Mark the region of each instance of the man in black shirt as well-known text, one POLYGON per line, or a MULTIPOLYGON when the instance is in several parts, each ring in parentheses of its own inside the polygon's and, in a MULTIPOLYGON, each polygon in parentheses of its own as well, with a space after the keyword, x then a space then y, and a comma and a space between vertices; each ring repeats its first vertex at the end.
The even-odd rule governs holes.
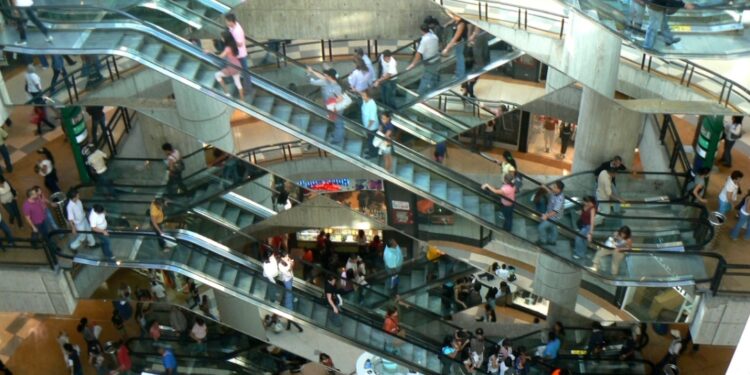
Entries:
POLYGON ((332 309, 333 314, 330 317, 331 322, 334 326, 338 327, 342 325, 339 306, 340 307, 338 291, 336 284, 337 279, 335 275, 329 275, 326 282, 324 286, 325 299, 328 304, 332 309))

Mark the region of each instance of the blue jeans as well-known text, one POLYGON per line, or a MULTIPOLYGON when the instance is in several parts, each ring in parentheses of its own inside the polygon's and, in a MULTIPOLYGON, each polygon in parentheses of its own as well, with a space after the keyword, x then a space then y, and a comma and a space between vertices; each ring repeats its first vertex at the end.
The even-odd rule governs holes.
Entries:
POLYGON ((513 211, 514 213, 513 205, 508 206, 504 205, 501 205, 501 209, 500 210, 504 218, 503 227, 503 229, 509 232, 512 232, 513 224, 513 211))
POLYGON ((284 307, 290 310, 293 310, 293 298, 294 298, 292 293, 293 287, 293 279, 289 279, 291 280, 285 281, 283 282, 285 290, 284 299, 283 303, 284 307))
POLYGON ((251 84, 251 80, 249 74, 249 70, 248 57, 243 57, 245 58, 239 58, 240 63, 243 71, 242 76, 243 84, 243 88, 246 90, 250 88, 251 84))
POLYGON ((380 83, 381 89, 381 102, 388 107, 396 108, 395 96, 396 94, 396 84, 391 80, 387 80, 380 83))
MULTIPOLYGON (((425 94, 435 89, 439 82, 439 73, 435 71, 435 67, 429 65, 425 65, 423 75, 422 75, 418 89, 418 93, 421 95, 425 94)), ((434 63, 430 65, 437 65, 434 63)))
POLYGON ((109 259, 113 259, 114 257, 111 251, 111 242, 109 236, 105 236, 101 234, 97 234, 96 236, 98 237, 101 243, 102 251, 105 257, 109 259))
POLYGON ((455 74, 456 78, 460 78, 466 75, 466 68, 464 52, 465 52, 465 43, 460 43, 454 47, 454 54, 456 62, 455 74))
POLYGON ((589 234, 591 227, 590 225, 585 225, 579 230, 579 234, 583 237, 575 236, 575 242, 574 255, 582 258, 586 256, 586 252, 587 236, 589 234))
POLYGON ((649 21, 644 44, 644 48, 650 49, 654 48, 657 36, 661 33, 666 42, 671 42, 675 38, 670 29, 668 23, 668 16, 662 11, 658 11, 650 10, 649 21))
MULTIPOLYGON (((13 246, 15 245, 13 236, 11 231, 9 227, 5 222, 6 221, 0 221, 0 228, 4 233, 9 246, 13 246)), ((5 248, 0 239, 0 247, 5 248)))
POLYGON ((719 199, 719 209, 718 209, 721 214, 725 215, 732 209, 732 205, 730 202, 719 199))
POLYGON ((5 164, 6 170, 10 174, 13 170, 11 159, 8 148, 6 144, 2 144, 4 145, 0 145, 0 156, 1 154, 5 164))
POLYGON ((49 223, 49 218, 45 216, 45 220, 43 222, 34 224, 37 230, 36 232, 32 232, 31 237, 32 246, 35 247, 37 246, 37 241, 41 238, 46 243, 49 239, 49 234, 51 230, 51 223, 49 223))
POLYGON ((746 240, 750 240, 750 228, 746 228, 747 227, 750 220, 750 215, 744 215, 740 210, 740 216, 739 220, 735 226, 730 233, 730 237, 735 240, 739 237, 740 230, 746 227, 744 239, 746 240))
POLYGON ((722 161, 725 166, 731 166, 732 162, 732 160, 731 151, 735 143, 735 141, 725 141, 724 146, 724 150, 722 158, 722 161))
POLYGON ((539 235, 539 241, 546 244, 553 244, 557 241, 558 233, 557 227, 553 221, 546 220, 539 223, 538 227, 539 235))
POLYGON ((344 123, 343 114, 337 113, 336 116, 336 120, 334 120, 334 126, 330 141, 329 142, 334 145, 343 145, 345 132, 345 128, 344 123))
POLYGON ((629 9, 629 21, 631 25, 635 27, 640 28, 643 22, 645 12, 645 8, 643 4, 638 3, 638 1, 634 0, 630 0, 629 9))

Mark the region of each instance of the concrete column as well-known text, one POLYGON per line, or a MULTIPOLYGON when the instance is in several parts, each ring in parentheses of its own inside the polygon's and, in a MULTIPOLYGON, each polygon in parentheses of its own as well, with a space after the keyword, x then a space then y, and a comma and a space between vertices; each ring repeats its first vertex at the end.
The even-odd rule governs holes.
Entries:
POLYGON ((575 151, 572 172, 578 172, 592 170, 605 161, 617 155, 621 156, 626 166, 632 166, 635 150, 638 145, 639 137, 644 121, 644 115, 640 113, 626 109, 618 105, 612 100, 585 86, 583 91, 575 140, 575 151))
POLYGON ((8 118, 10 116, 10 112, 7 106, 11 104, 11 102, 4 79, 0 72, 0 100, 1 98, 0 107, 0 123, 4 123, 8 118))
POLYGON ((546 80, 546 85, 545 87, 546 93, 550 93, 556 91, 569 85, 576 81, 553 67, 549 67, 548 70, 546 80))
POLYGON ((562 261, 552 256, 544 254, 540 254, 537 260, 536 269, 534 273, 533 290, 534 293, 546 299, 562 308, 574 311, 581 281, 581 270, 562 261))
POLYGON ((172 84, 174 92, 178 116, 182 131, 205 143, 210 144, 232 154, 236 151, 230 122, 233 109, 227 105, 212 98, 188 86, 173 80, 172 84))
POLYGON ((618 36, 609 32, 603 32, 599 24, 574 11, 570 16, 571 23, 568 35, 565 39, 560 64, 556 65, 557 69, 564 72, 571 77, 581 77, 576 80, 595 90, 606 97, 613 98, 615 93, 620 62, 621 40, 618 36))

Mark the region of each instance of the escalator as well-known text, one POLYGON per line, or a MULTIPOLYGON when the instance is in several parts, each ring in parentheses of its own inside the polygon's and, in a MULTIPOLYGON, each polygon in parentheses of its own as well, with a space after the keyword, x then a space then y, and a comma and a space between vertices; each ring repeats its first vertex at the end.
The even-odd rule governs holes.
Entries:
MULTIPOLYGON (((434 374, 441 373, 442 367, 453 361, 440 355, 440 346, 423 340, 414 333, 407 333, 406 337, 390 336, 381 330, 382 319, 374 320, 362 314, 356 314, 344 308, 338 316, 340 320, 338 324, 331 309, 321 298, 319 293, 310 293, 298 288, 292 293, 297 301, 291 311, 272 302, 279 297, 280 288, 275 284, 270 284, 257 265, 212 240, 195 234, 180 231, 172 233, 179 246, 167 252, 161 250, 154 235, 150 233, 136 232, 112 231, 110 235, 117 264, 121 268, 157 269, 168 270, 182 274, 248 303, 308 325, 314 326, 367 351, 387 358, 420 372, 434 374)), ((56 231, 51 237, 60 249, 58 256, 69 259, 76 263, 97 266, 111 266, 115 263, 101 254, 98 250, 84 249, 74 252, 67 247, 72 237, 68 231, 56 231)))
MULTIPOLYGON (((130 57, 159 72, 182 82, 312 144, 338 157, 356 164, 419 196, 433 201, 466 219, 471 224, 502 232, 502 220, 499 216, 499 202, 495 197, 481 190, 478 183, 427 159, 412 150, 397 143, 393 143, 393 165, 388 171, 363 155, 367 134, 359 124, 344 120, 344 141, 340 144, 331 144, 328 137, 333 131, 326 109, 276 85, 260 76, 250 73, 255 89, 243 102, 222 94, 213 76, 215 71, 224 66, 224 62, 207 55, 185 41, 154 25, 123 15, 124 19, 116 24, 90 23, 72 23, 68 25, 72 30, 60 30, 52 46, 43 41, 38 33, 30 34, 29 46, 15 46, 5 42, 5 50, 23 53, 37 53, 115 54, 130 57), (80 30, 90 31, 81 47, 76 42, 81 35, 80 30)), ((719 258, 713 253, 680 253, 653 251, 628 252, 628 261, 634 265, 626 268, 624 275, 614 275, 584 267, 588 271, 615 285, 673 285, 706 282, 712 279, 719 258), (664 267, 649 266, 655 260, 664 267)), ((539 215, 521 202, 515 206, 514 222, 528 224, 517 232, 515 223, 511 234, 524 239, 534 241, 537 233, 533 230, 539 220, 539 215)), ((556 227, 564 240, 551 245, 541 246, 550 254, 572 262, 569 249, 571 241, 578 236, 576 229, 557 223, 556 227)), ((586 246, 591 253, 606 247, 600 242, 593 242, 586 246)), ((57 11, 81 13, 81 8, 62 7, 57 11)), ((14 40, 13 31, 5 29, 5 40, 14 40)), ((92 9, 98 13, 104 10, 92 9)))

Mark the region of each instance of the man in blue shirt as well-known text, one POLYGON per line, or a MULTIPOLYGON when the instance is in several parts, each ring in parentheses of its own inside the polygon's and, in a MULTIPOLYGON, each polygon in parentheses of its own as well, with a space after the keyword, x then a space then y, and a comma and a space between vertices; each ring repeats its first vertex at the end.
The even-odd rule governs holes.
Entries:
POLYGON ((177 375, 177 362, 174 354, 171 349, 160 347, 159 352, 162 357, 162 362, 165 369, 165 374, 172 375, 177 375))
POLYGON ((538 226, 539 238, 537 242, 540 245, 553 245, 557 242, 558 233, 556 223, 563 214, 565 198, 563 192, 565 184, 560 181, 556 181, 548 187, 544 186, 542 187, 547 190, 549 195, 547 211, 541 215, 541 221, 538 226))
POLYGON ((545 347, 543 355, 544 358, 553 360, 557 358, 560 349, 561 343, 559 339, 556 336, 554 332, 549 332, 547 345, 545 347))
POLYGON ((362 119, 362 123, 367 131, 367 138, 365 150, 367 158, 377 156, 377 148, 373 146, 373 140, 377 131, 379 128, 378 114, 377 112, 378 108, 375 102, 372 98, 370 90, 365 90, 360 93, 363 101, 361 107, 362 119))
POLYGON ((395 239, 390 239, 383 252, 384 262, 386 270, 390 277, 386 278, 386 290, 395 293, 398 291, 399 279, 399 274, 404 259, 402 251, 397 243, 395 239))

